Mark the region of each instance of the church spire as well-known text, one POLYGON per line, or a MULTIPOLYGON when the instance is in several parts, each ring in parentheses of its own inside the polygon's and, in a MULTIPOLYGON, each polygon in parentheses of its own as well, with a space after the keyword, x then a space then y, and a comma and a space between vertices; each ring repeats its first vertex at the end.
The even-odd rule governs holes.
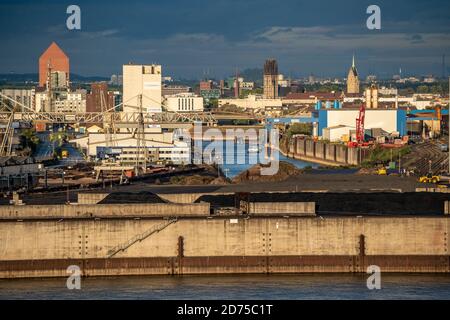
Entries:
POLYGON ((359 83, 358 74, 355 62, 355 56, 353 53, 352 60, 352 65, 350 69, 349 70, 347 80, 347 93, 354 94, 359 94, 359 83))

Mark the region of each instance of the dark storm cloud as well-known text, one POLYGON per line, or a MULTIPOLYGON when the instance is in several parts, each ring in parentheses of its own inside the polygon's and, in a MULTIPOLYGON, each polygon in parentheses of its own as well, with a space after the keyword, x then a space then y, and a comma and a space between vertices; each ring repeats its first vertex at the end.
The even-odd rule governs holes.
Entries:
POLYGON ((164 73, 184 77, 200 77, 205 69, 209 69, 210 74, 221 76, 232 73, 235 67, 260 67, 266 57, 272 56, 278 58, 282 72, 304 75, 311 73, 319 75, 341 76, 345 74, 350 63, 352 52, 356 53, 358 66, 361 73, 374 72, 381 75, 390 74, 400 67, 412 73, 438 73, 440 69, 440 56, 444 53, 450 54, 450 2, 445 0, 417 1, 406 0, 388 1, 350 0, 346 1, 256 0, 232 0, 100 1, 9 1, 0 1, 0 33, 3 48, 0 52, 0 72, 32 72, 37 70, 37 58, 52 40, 58 42, 70 57, 72 71, 86 75, 107 75, 120 72, 122 64, 131 61, 143 63, 160 62, 163 66, 164 73), (82 21, 82 31, 68 31, 65 25, 66 9, 69 4, 77 4, 81 7, 82 21), (371 3, 381 6, 382 30, 369 31, 366 27, 366 9, 371 3))

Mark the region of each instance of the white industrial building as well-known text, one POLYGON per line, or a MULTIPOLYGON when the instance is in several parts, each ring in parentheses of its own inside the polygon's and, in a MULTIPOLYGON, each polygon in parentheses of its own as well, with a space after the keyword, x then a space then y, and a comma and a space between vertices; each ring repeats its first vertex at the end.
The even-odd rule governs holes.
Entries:
POLYGON ((161 112, 162 110, 161 106, 162 98, 162 72, 161 65, 136 65, 131 64, 127 65, 123 65, 123 112, 138 112, 139 103, 139 96, 142 95, 142 104, 143 110, 150 113, 161 112))
POLYGON ((82 113, 86 112, 86 90, 78 90, 73 92, 68 92, 63 98, 53 101, 54 105, 53 109, 55 112, 76 113, 82 113))
MULTIPOLYGON (((364 129, 373 129, 378 128, 388 133, 393 133, 397 132, 401 135, 406 134, 406 110, 398 109, 366 109, 365 114, 364 129)), ((356 128, 356 120, 359 116, 359 109, 323 109, 318 111, 318 135, 323 137, 323 131, 327 128, 333 128, 341 126, 356 128)), ((339 129, 335 135, 339 134, 339 130, 347 130, 345 129, 339 129)))
POLYGON ((350 136, 350 132, 351 130, 355 130, 355 126, 352 127, 344 125, 336 125, 338 126, 328 127, 323 129, 322 134, 322 138, 331 142, 337 142, 345 140, 344 137, 345 136, 349 137, 350 136))
POLYGON ((239 82, 239 85, 240 89, 251 90, 253 90, 255 86, 255 83, 254 82, 242 81, 243 82, 239 82))
POLYGON ((238 99, 234 98, 230 99, 218 99, 218 106, 230 105, 234 105, 241 108, 246 109, 264 109, 267 107, 282 107, 282 101, 280 98, 272 99, 266 99, 259 95, 250 95, 244 99, 238 99))
POLYGON ((1 93, 18 102, 19 103, 12 103, 12 106, 16 109, 14 110, 26 111, 20 104, 24 105, 29 108, 32 109, 34 108, 35 94, 35 90, 34 88, 32 89, 3 89, 2 88, 1 93))
POLYGON ((167 111, 178 112, 191 112, 189 111, 201 112, 203 111, 204 105, 203 97, 195 95, 194 93, 181 93, 174 95, 166 96, 164 102, 165 108, 166 106, 167 111))
POLYGON ((77 113, 81 113, 86 112, 86 90, 81 89, 72 92, 68 91, 61 92, 58 96, 54 97, 52 101, 52 104, 49 109, 48 102, 48 91, 37 92, 35 95, 35 104, 34 108, 36 112, 54 112, 77 113))
MULTIPOLYGON (((71 140, 71 142, 76 143, 78 147, 85 151, 86 155, 93 159, 109 158, 114 157, 124 165, 136 163, 136 158, 139 153, 137 140, 132 132, 119 132, 111 135, 111 141, 105 133, 99 132, 95 132, 81 138, 71 140)), ((158 127, 146 128, 144 138, 141 142, 144 149, 146 148, 149 162, 158 163, 189 164, 191 159, 191 150, 189 141, 184 141, 178 137, 182 136, 181 129, 167 132, 158 127)), ((141 158, 143 157, 141 152, 141 158)))

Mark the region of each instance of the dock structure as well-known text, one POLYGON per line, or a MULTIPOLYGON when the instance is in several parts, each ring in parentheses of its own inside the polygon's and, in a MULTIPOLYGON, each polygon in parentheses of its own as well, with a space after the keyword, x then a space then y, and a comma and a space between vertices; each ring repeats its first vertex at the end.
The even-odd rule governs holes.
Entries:
POLYGON ((442 213, 438 215, 322 215, 317 210, 317 202, 292 201, 289 193, 273 194, 280 202, 271 202, 269 196, 265 195, 223 192, 155 194, 151 203, 113 203, 109 193, 79 193, 78 203, 72 204, 34 205, 21 202, 21 205, 0 205, 0 278, 49 277, 67 277, 66 269, 71 265, 79 266, 84 276, 158 275, 256 273, 342 272, 365 273, 370 265, 378 265, 382 272, 413 272, 450 273, 449 239, 450 221, 448 214, 448 201, 442 203, 442 213))

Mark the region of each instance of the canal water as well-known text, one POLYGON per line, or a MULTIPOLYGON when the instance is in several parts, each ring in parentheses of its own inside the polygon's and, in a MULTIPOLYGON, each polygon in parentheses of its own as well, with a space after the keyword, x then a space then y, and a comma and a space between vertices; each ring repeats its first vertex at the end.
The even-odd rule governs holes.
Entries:
POLYGON ((0 299, 169 299, 173 300, 186 299, 221 299, 228 300, 235 299, 239 300, 252 299, 296 300, 319 299, 323 300, 332 299, 389 299, 450 299, 450 275, 428 274, 387 274, 381 276, 381 290, 368 290, 366 283, 368 275, 340 274, 303 274, 301 275, 238 275, 216 276, 143 276, 99 278, 82 278, 80 290, 67 290, 65 278, 51 279, 32 279, 0 280, 0 299))
MULTIPOLYGON (((226 176, 226 177, 231 179, 258 163, 259 159, 268 157, 267 156, 264 149, 258 148, 247 142, 237 143, 232 143, 232 149, 227 149, 227 142, 224 141, 221 146, 212 152, 205 152, 205 150, 210 145, 212 150, 211 142, 204 141, 202 146, 204 151, 204 161, 215 161, 221 163, 220 167, 222 171, 226 176), (227 150, 234 150, 231 157, 227 151, 227 150), (208 160, 206 154, 210 155, 208 160)), ((284 161, 292 164, 301 169, 306 167, 319 168, 319 164, 289 158, 278 152, 279 157, 279 161, 284 161)))

